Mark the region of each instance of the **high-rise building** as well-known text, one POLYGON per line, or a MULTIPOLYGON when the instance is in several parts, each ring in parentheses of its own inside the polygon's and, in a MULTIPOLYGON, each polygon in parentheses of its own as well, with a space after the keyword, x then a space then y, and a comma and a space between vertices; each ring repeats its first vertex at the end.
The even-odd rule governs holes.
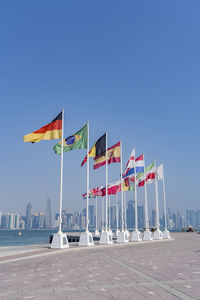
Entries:
POLYGON ((89 207, 89 226, 93 228, 95 227, 95 220, 94 207, 95 206, 91 205, 89 207))
POLYGON ((196 220, 195 216, 195 212, 196 211, 187 209, 186 212, 186 222, 187 226, 191 225, 192 226, 196 226, 196 222, 195 218, 196 220))
POLYGON ((156 226, 156 208, 153 208, 152 211, 151 224, 151 226, 156 226))
POLYGON ((51 229, 52 227, 51 212, 51 202, 49 197, 47 200, 46 207, 46 211, 45 215, 46 213, 45 228, 47 229, 51 229))
POLYGON ((144 227, 144 206, 142 205, 143 206, 138 206, 138 227, 139 229, 143 229, 144 227))
POLYGON ((32 228, 32 224, 31 211, 32 207, 31 203, 28 203, 26 212, 26 216, 25 227, 26 229, 30 229, 32 228))
POLYGON ((0 213, 0 228, 1 226, 1 221, 3 213, 1 211, 0 213))
MULTIPOLYGON (((134 202, 131 200, 129 200, 127 206, 127 225, 128 229, 133 229, 135 226, 135 219, 134 206, 134 202)), ((121 221, 121 216, 120 219, 121 221)))

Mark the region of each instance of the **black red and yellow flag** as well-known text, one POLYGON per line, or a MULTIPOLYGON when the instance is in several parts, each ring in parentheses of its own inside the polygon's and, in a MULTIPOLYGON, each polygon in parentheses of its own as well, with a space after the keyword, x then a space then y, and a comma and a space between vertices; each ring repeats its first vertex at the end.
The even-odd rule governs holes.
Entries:
MULTIPOLYGON (((105 155, 106 147, 106 133, 98 139, 91 149, 89 153, 89 157, 95 157, 93 158, 98 157, 104 155, 105 155)), ((87 160, 87 154, 81 164, 82 167, 87 160)))
POLYGON ((44 140, 61 139, 62 137, 62 112, 60 112, 57 116, 52 122, 33 132, 29 134, 24 136, 23 139, 24 142, 31 142, 33 143, 41 141, 39 140, 44 140))

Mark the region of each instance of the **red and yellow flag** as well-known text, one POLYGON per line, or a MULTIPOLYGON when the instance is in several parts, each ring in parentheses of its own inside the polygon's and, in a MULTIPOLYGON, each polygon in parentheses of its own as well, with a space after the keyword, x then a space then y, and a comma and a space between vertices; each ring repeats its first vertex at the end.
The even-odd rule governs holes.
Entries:
POLYGON ((61 139, 62 137, 62 112, 60 112, 57 116, 52 122, 33 132, 29 134, 24 136, 23 139, 24 142, 31 142, 33 143, 41 141, 39 140, 44 140, 61 139))
MULTIPOLYGON (((107 149, 107 164, 119 162, 121 161, 121 155, 120 146, 120 142, 118 142, 118 143, 107 149)), ((106 164, 106 156, 102 156, 94 158, 94 163, 93 168, 96 169, 106 164)))

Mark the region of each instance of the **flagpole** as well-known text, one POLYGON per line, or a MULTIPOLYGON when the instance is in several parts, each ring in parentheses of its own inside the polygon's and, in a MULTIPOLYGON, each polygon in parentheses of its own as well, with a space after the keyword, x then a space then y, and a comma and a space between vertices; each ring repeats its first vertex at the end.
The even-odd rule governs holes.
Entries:
POLYGON ((104 230, 104 197, 103 196, 101 197, 102 203, 102 233, 104 230))
POLYGON ((124 190, 124 219, 125 227, 125 231, 127 231, 127 222, 126 209, 126 193, 124 190))
POLYGON ((108 223, 107 225, 108 221, 108 197, 107 193, 108 181, 108 170, 107 155, 107 150, 108 140, 107 142, 108 138, 108 134, 106 130, 106 200, 105 207, 106 205, 105 210, 105 232, 107 232, 107 229, 108 225, 107 227, 108 223))
POLYGON ((124 229, 124 225, 123 210, 123 189, 122 174, 122 141, 120 141, 120 145, 121 151, 120 150, 121 154, 121 160, 120 158, 121 164, 121 230, 123 233, 124 229))
POLYGON ((137 204, 137 188, 136 179, 137 181, 136 172, 136 168, 135 159, 134 161, 134 168, 135 182, 134 180, 135 185, 135 189, 134 193, 135 197, 135 231, 138 231, 138 219, 137 204))
POLYGON ((164 172, 164 165, 163 168, 163 192, 164 206, 164 211, 165 225, 165 230, 167 230, 167 220, 166 205, 166 200, 165 187, 164 172))
POLYGON ((143 153, 144 165, 144 184, 145 200, 145 230, 147 230, 148 232, 149 228, 148 213, 148 207, 147 192, 146 179, 145 164, 145 160, 144 155, 143 153))
POLYGON ((108 197, 108 230, 110 231, 111 230, 111 226, 110 213, 110 194, 108 197))
MULTIPOLYGON (((158 196, 158 191, 157 178, 157 174, 155 174, 155 187, 156 203, 156 230, 160 230, 159 221, 159 211, 158 196)), ((156 164, 156 160, 154 160, 155 166, 156 171, 157 169, 156 164)))
POLYGON ((59 230, 58 232, 59 234, 62 233, 62 205, 63 189, 63 147, 64 131, 64 107, 62 110, 62 131, 61 148, 61 157, 60 164, 61 162, 60 173, 60 193, 59 210, 59 230))
POLYGON ((116 232, 118 232, 119 222, 118 206, 118 195, 116 191, 116 232))
POLYGON ((96 197, 96 232, 98 228, 97 227, 98 227, 97 224, 97 195, 96 197))
POLYGON ((86 232, 88 232, 88 226, 89 222, 88 215, 89 197, 89 121, 87 121, 87 132, 88 130, 87 134, 88 132, 87 137, 87 183, 86 181, 87 187, 87 193, 86 208, 86 232))

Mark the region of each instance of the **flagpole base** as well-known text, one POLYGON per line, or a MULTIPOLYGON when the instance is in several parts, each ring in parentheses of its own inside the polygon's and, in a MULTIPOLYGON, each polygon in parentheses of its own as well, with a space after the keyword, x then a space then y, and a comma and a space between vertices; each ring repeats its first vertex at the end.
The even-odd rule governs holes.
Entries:
POLYGON ((98 230, 96 229, 94 233, 95 236, 98 237, 100 236, 100 234, 98 230))
POLYGON ((157 230, 154 232, 153 239, 155 240, 159 240, 163 239, 162 231, 161 230, 157 230))
POLYGON ((117 238, 120 231, 118 228, 115 232, 115 235, 117 238))
POLYGON ((127 232, 123 231, 121 231, 118 233, 117 242, 118 243, 128 243, 129 241, 127 232))
POLYGON ((109 244, 113 244, 112 235, 109 231, 105 231, 101 233, 100 240, 99 244, 105 244, 103 245, 109 244))
POLYGON ((131 237, 131 241, 134 242, 138 242, 142 241, 142 239, 141 232, 140 232, 137 230, 136 230, 132 232, 131 237))
POLYGON ((113 233, 111 229, 108 230, 108 231, 111 236, 113 237, 113 233))
POLYGON ((163 239, 171 239, 171 237, 170 233, 167 229, 165 230, 164 230, 162 234, 163 234, 163 239))
POLYGON ((145 230, 143 234, 143 240, 146 241, 153 240, 152 232, 148 230, 145 230))
POLYGON ((55 234, 53 234, 53 237, 51 243, 50 248, 55 249, 62 249, 69 248, 68 240, 66 234, 66 233, 59 232, 55 234))
POLYGON ((125 231, 126 235, 127 233, 128 238, 130 238, 130 233, 126 228, 125 231))
POLYGON ((84 232, 82 232, 80 236, 79 242, 79 246, 94 246, 93 237, 92 238, 92 233, 91 233, 88 231, 84 232))

